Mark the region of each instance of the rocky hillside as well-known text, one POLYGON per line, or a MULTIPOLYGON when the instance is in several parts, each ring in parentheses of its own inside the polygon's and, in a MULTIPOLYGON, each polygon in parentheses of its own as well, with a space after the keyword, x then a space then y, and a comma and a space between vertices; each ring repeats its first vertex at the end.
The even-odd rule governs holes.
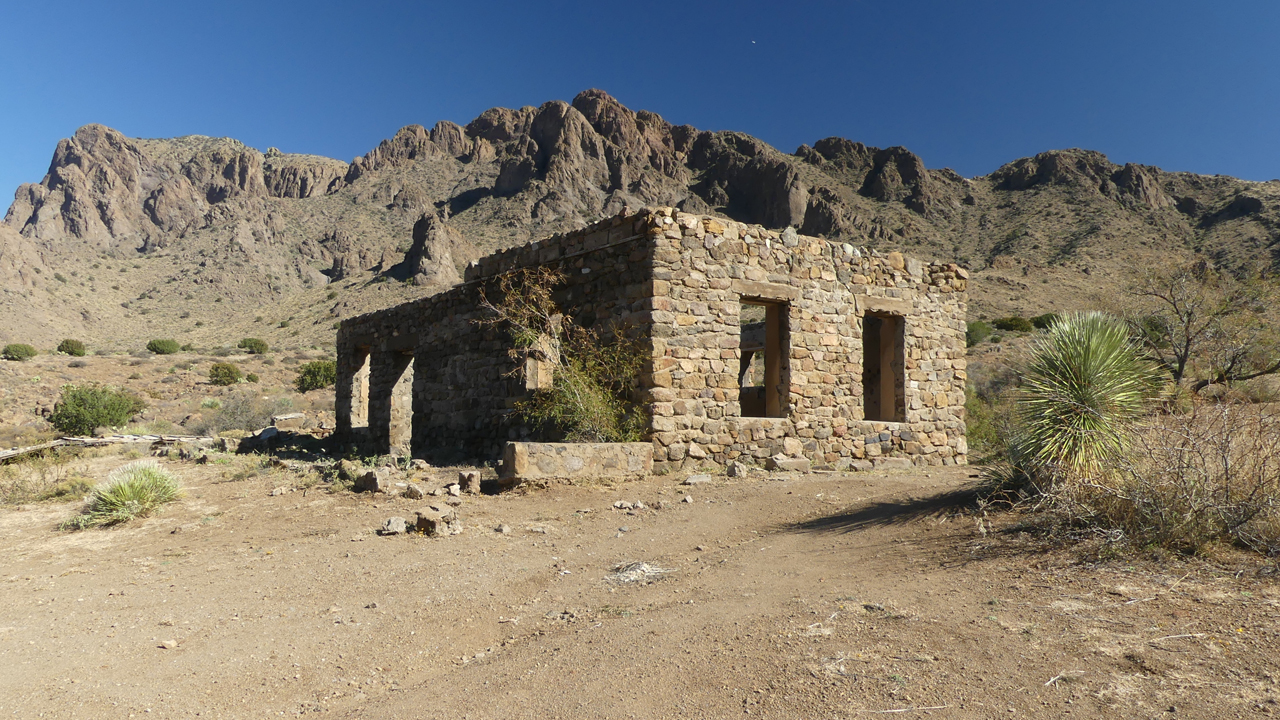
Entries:
POLYGON ((973 317, 1085 307, 1114 292, 1128 270, 1173 252, 1200 251, 1234 267, 1280 261, 1280 182, 1259 183, 1112 163, 1100 153, 1081 150, 1053 151, 1014 161, 988 176, 967 179, 948 169, 933 170, 905 148, 878 149, 838 137, 820 140, 789 155, 743 133, 702 131, 629 109, 599 90, 587 90, 570 102, 553 101, 537 107, 489 109, 467 125, 407 126, 354 162, 252 149, 237 141, 193 136, 164 140, 132 139, 104 126, 87 125, 59 144, 43 181, 20 186, 0 228, 0 342, 24 341, 48 347, 68 335, 100 347, 131 349, 157 335, 212 348, 253 334, 278 345, 330 344, 335 320, 432 292, 458 281, 464 265, 482 253, 573 228, 631 206, 670 205, 888 250, 962 262, 975 272, 971 305, 973 317))

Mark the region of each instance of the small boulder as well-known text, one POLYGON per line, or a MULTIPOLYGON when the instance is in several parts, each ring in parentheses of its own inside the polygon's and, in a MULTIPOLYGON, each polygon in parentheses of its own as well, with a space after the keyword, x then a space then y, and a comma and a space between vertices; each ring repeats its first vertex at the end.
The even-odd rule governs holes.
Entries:
POLYGON ((425 493, 421 487, 414 483, 409 483, 403 492, 403 496, 409 499, 419 500, 425 497, 425 493))
POLYGON ((336 466, 337 477, 342 480, 350 482, 356 481, 362 475, 362 470, 360 466, 349 460, 343 459, 338 462, 336 466))
POLYGON ((383 526, 379 531, 381 535, 394 535, 403 534, 407 531, 406 520, 402 517, 392 517, 387 519, 383 526))
POLYGON ((459 471, 458 484, 463 492, 470 494, 479 494, 481 491, 481 473, 478 471, 459 471))
POLYGON ((747 477, 749 469, 743 462, 733 461, 728 464, 726 472, 727 477, 747 477))
POLYGON ((806 473, 810 471, 810 461, 806 458, 802 457, 798 458, 789 458, 782 454, 778 454, 766 459, 766 469, 777 471, 803 472, 806 473))
POLYGON ((695 475, 692 475, 686 478, 682 483, 684 485, 697 485, 709 483, 712 481, 712 476, 705 474, 699 474, 695 475))
POLYGON ((391 475, 388 468, 379 468, 367 471, 356 480, 352 490, 358 492, 388 492, 391 486, 391 475))
POLYGON ((461 486, 456 483, 448 486, 447 489, 448 494, 453 497, 459 497, 461 494, 461 486))
POLYGON ((455 509, 447 505, 432 505, 417 512, 415 525, 418 530, 429 536, 455 535, 461 532, 462 528, 455 509))

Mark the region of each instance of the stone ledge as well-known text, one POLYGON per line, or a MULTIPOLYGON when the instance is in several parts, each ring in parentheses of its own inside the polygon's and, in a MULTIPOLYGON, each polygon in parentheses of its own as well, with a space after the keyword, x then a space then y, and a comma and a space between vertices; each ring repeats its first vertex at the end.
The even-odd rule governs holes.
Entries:
POLYGON ((512 486, 528 480, 610 477, 635 477, 650 474, 653 468, 653 444, 648 442, 632 443, 551 443, 507 442, 499 474, 503 485, 512 486))

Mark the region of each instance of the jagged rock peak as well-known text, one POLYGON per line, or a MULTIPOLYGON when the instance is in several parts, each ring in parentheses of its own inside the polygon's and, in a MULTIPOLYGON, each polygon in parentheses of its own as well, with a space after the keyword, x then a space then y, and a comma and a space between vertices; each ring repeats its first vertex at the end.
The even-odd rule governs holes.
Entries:
POLYGON ((1007 190, 1020 190, 1039 185, 1066 185, 1079 184, 1099 188, 1104 180, 1109 178, 1118 168, 1101 152, 1078 149, 1045 151, 1030 158, 1022 158, 999 168, 990 176, 997 188, 1007 190))

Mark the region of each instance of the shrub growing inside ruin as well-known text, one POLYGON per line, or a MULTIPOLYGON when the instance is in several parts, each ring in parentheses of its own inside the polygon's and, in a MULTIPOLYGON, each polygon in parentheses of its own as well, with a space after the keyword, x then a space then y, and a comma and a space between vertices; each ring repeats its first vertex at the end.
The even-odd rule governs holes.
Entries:
POLYGON ((180 349, 180 345, 175 340, 169 339, 153 339, 146 344, 146 349, 154 354, 164 355, 177 353, 180 349))
POLYGON ((235 384, 241 380, 242 375, 240 370, 235 364, 220 362, 212 364, 209 370, 209 380, 211 384, 221 386, 227 386, 235 384))
POLYGON ((269 350, 268 343, 258 338, 243 338, 236 347, 244 349, 250 354, 256 354, 261 355, 266 354, 269 350))
POLYGON ((533 362, 550 373, 549 387, 532 390, 529 396, 515 405, 522 418, 534 425, 559 431, 567 440, 577 442, 623 442, 641 440, 647 420, 640 406, 632 400, 632 390, 650 357, 640 341, 627 335, 626 329, 615 325, 605 331, 579 326, 555 304, 550 293, 565 280, 562 272, 539 266, 504 275, 499 281, 500 299, 493 303, 482 291, 480 300, 490 316, 480 323, 505 326, 514 344, 509 356, 523 362, 511 374, 530 373, 533 362))
POLYGON ((305 364, 300 367, 294 382, 295 386, 299 392, 306 392, 331 386, 336 383, 336 362, 331 360, 317 360, 305 364))
POLYGON ((115 427, 125 425, 133 415, 146 408, 146 402, 132 393, 119 389, 97 385, 67 385, 62 388, 61 396, 48 420, 59 431, 66 434, 84 436, 90 435, 99 427, 115 427))
POLYGON ((57 346, 57 352, 77 357, 83 357, 86 353, 86 349, 84 343, 80 341, 72 339, 65 339, 57 346))

